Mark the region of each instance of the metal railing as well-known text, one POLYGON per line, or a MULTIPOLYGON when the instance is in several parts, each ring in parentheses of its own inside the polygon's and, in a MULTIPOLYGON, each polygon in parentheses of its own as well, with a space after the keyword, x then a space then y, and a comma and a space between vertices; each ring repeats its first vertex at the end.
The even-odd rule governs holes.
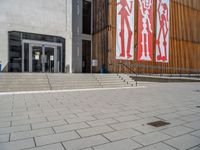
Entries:
MULTIPOLYGON (((134 67, 129 67, 127 64, 120 62, 121 63, 117 63, 118 67, 118 73, 120 73, 119 68, 119 66, 122 66, 129 70, 131 74, 135 74, 135 78, 136 88, 138 85, 138 79, 137 81, 138 73, 133 69, 132 68, 134 67)), ((110 65, 114 65, 112 64, 114 63, 110 64, 110 65)), ((124 71, 123 72, 124 74, 124 71)))
MULTIPOLYGON (((147 65, 141 64, 129 64, 122 62, 111 61, 113 62, 110 65, 118 68, 113 69, 118 71, 116 72, 118 73, 135 74, 136 83, 138 81, 138 76, 141 75, 156 76, 165 77, 163 76, 170 77, 187 77, 192 78, 190 77, 200 78, 200 68, 198 69, 185 68, 177 67, 158 66, 147 65), (142 69, 150 69, 155 70, 153 69, 159 70, 158 73, 145 73, 142 71, 139 70, 142 69), (129 73, 126 72, 124 68, 126 68, 127 69, 129 73), (166 74, 164 72, 171 72, 166 74)), ((137 85, 138 83, 135 84, 137 85)))

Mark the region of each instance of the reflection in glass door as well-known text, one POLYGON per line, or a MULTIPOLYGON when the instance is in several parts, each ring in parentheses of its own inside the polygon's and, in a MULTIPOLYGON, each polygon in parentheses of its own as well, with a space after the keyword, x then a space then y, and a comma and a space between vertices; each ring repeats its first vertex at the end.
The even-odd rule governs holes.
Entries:
POLYGON ((45 65, 45 72, 47 72, 51 73, 56 72, 56 67, 55 62, 57 59, 55 55, 55 48, 53 47, 45 47, 44 63, 45 65))
POLYGON ((62 54, 63 56, 62 51, 62 47, 61 46, 57 46, 57 63, 56 61, 57 65, 57 70, 58 74, 60 72, 62 72, 62 64, 63 66, 62 61, 62 54))
POLYGON ((43 51, 42 47, 37 46, 33 46, 32 49, 32 60, 31 58, 32 62, 32 72, 42 72, 43 70, 43 51))

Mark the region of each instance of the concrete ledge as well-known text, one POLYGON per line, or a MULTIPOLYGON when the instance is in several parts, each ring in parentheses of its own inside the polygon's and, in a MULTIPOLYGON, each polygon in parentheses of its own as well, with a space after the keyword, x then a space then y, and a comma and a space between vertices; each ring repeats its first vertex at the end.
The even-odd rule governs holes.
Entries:
POLYGON ((154 76, 142 75, 138 75, 136 78, 136 75, 130 75, 131 78, 136 81, 141 81, 156 82, 200 82, 200 78, 196 78, 192 77, 194 78, 190 77, 192 78, 186 77, 175 77, 159 76, 154 76))

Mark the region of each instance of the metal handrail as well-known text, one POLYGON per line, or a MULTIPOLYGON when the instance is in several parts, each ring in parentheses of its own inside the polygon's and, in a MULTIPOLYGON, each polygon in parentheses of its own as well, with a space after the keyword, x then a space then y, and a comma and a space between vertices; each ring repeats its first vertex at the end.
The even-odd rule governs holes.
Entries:
MULTIPOLYGON (((119 72, 120 66, 122 66, 126 68, 133 74, 135 74, 136 87, 138 84, 138 75, 140 74, 139 69, 140 68, 146 68, 157 69, 161 69, 163 73, 163 69, 167 70, 171 70, 171 72, 171 73, 167 74, 171 76, 168 77, 173 77, 173 75, 172 71, 173 72, 177 72, 176 73, 173 74, 178 76, 182 77, 184 76, 183 72, 188 72, 189 77, 191 77, 191 75, 194 75, 194 77, 200 78, 200 69, 183 68, 179 67, 174 67, 160 66, 156 66, 140 64, 135 64, 137 63, 132 64, 128 64, 121 62, 116 62, 116 60, 113 60, 111 64, 109 65, 117 66, 118 68, 118 74, 119 72), (136 69, 136 70, 134 69, 135 67, 136 69)), ((157 75, 163 76, 165 74, 159 73, 157 75)), ((153 75, 153 73, 148 74, 151 75, 153 75)), ((123 73, 125 73, 124 70, 123 73)), ((186 73, 185 73, 186 75, 188 74, 186 73)), ((127 72, 126 74, 128 74, 127 72)))
MULTIPOLYGON (((176 67, 159 66, 146 65, 142 64, 127 64, 123 63, 119 62, 121 63, 116 63, 116 61, 114 61, 113 60, 112 65, 117 65, 117 66, 121 65, 125 67, 130 71, 133 72, 133 69, 131 68, 138 68, 138 71, 140 67, 141 68, 145 68, 154 69, 164 70, 162 69, 169 70, 170 70, 174 72, 178 72, 180 73, 176 73, 174 74, 179 74, 181 78, 181 75, 182 77, 184 73, 182 72, 190 72, 187 74, 192 75, 190 74, 195 74, 199 76, 200 78, 200 68, 199 70, 197 69, 186 68, 176 67)), ((134 73, 139 74, 139 71, 138 72, 134 71, 134 73)), ((173 73, 170 73, 171 77, 173 73)), ((161 77, 161 74, 160 75, 161 77)))
POLYGON ((125 67, 130 71, 131 71, 131 72, 136 74, 136 73, 132 68, 127 65, 123 63, 118 63, 125 67))
MULTIPOLYGON (((121 65, 127 68, 131 73, 132 75, 132 73, 136 75, 135 77, 136 81, 135 79, 136 87, 138 86, 138 82, 137 78, 138 76, 137 72, 132 69, 132 68, 125 64, 121 62, 117 64, 120 65, 121 65)), ((112 63, 111 65, 113 65, 112 63)), ((118 68, 118 70, 119 70, 119 69, 118 68)), ((119 71, 118 72, 119 74, 119 71)))
POLYGON ((137 79, 138 75, 136 71, 135 71, 130 67, 123 63, 119 63, 124 66, 130 71, 136 75, 135 77, 137 78, 135 78, 136 80, 135 79, 136 87, 138 86, 138 80, 137 79))

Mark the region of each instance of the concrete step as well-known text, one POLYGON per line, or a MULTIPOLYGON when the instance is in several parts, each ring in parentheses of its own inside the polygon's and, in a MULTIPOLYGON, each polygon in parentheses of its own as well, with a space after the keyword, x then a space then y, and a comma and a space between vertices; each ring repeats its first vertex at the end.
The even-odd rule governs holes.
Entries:
POLYGON ((97 79, 98 81, 102 82, 106 81, 105 82, 111 81, 109 82, 114 81, 112 82, 119 81, 123 81, 123 80, 119 78, 117 79, 97 79))
POLYGON ((58 81, 60 82, 52 81, 54 82, 49 81, 50 84, 83 84, 94 83, 98 83, 98 81, 64 81, 62 82, 58 81))
POLYGON ((36 83, 34 82, 45 83, 46 82, 47 84, 48 80, 19 80, 15 79, 17 80, 6 80, 0 81, 0 83, 13 83, 11 82, 16 83, 25 83, 23 82, 28 83, 36 83))
POLYGON ((104 87, 105 88, 125 87, 129 87, 133 86, 132 81, 134 82, 135 81, 128 77, 130 76, 123 75, 123 77, 116 74, 36 74, 19 74, 15 73, 17 74, 0 74, 0 91, 33 91, 48 90, 52 89, 53 90, 74 89, 96 88, 100 88, 104 87))
POLYGON ((78 78, 80 79, 49 79, 49 81, 96 81, 96 79, 84 79, 78 78))
POLYGON ((11 92, 24 91, 41 91, 50 90, 50 88, 36 88, 30 87, 32 88, 8 88, 4 89, 6 88, 2 89, 0 87, 0 92, 11 92))
POLYGON ((122 80, 112 80, 108 81, 98 81, 101 83, 124 83, 124 81, 122 80))
POLYGON ((121 79, 117 76, 113 77, 96 77, 96 79, 121 79))
POLYGON ((68 87, 52 87, 52 90, 62 90, 75 89, 82 89, 95 88, 102 88, 102 86, 81 86, 83 87, 79 86, 75 87, 77 86, 70 86, 68 87))
POLYGON ((118 88, 123 87, 121 88, 126 87, 133 87, 129 85, 122 85, 124 86, 120 85, 114 85, 116 86, 110 85, 104 85, 103 88, 118 88))
POLYGON ((116 76, 118 74, 112 74, 106 73, 108 74, 94 74, 92 75, 99 76, 107 77, 112 76, 116 76))
POLYGON ((92 84, 88 83, 90 84, 51 84, 51 87, 55 87, 64 86, 97 86, 101 84, 96 83, 92 84))
POLYGON ((4 87, 0 87, 0 89, 17 89, 15 90, 20 89, 38 89, 39 90, 43 88, 47 89, 51 89, 50 88, 49 86, 6 86, 4 87))
POLYGON ((109 84, 100 84, 103 86, 108 86, 106 85, 115 86, 125 86, 129 84, 119 84, 109 83, 111 84, 107 83, 109 84))
POLYGON ((124 83, 126 82, 120 81, 112 81, 114 82, 110 81, 106 81, 102 82, 98 82, 102 84, 115 83, 124 83))
POLYGON ((59 81, 57 82, 62 81, 97 81, 94 79, 49 79, 49 81, 57 81, 55 82, 59 81))

